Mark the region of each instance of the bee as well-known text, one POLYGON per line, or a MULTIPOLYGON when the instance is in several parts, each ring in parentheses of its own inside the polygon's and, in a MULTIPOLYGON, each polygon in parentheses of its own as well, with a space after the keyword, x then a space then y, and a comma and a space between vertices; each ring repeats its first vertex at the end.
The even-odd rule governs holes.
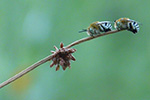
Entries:
POLYGON ((97 21, 95 22, 94 22, 91 24, 90 25, 87 29, 82 29, 84 30, 79 31, 79 33, 83 32, 87 32, 87 34, 91 36, 95 36, 102 33, 103 32, 107 32, 112 30, 112 26, 110 22, 111 21, 103 21, 101 22, 97 21))
POLYGON ((138 22, 135 21, 128 18, 121 18, 119 19, 114 21, 115 23, 114 22, 114 27, 118 30, 127 30, 133 32, 135 35, 138 31, 139 33, 139 26, 138 22))

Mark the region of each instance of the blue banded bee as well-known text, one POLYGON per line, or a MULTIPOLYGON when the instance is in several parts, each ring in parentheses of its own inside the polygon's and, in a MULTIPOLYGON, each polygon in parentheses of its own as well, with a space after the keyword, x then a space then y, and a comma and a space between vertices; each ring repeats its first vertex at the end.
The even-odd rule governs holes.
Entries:
POLYGON ((95 22, 94 22, 91 24, 90 25, 87 29, 82 29, 84 30, 79 31, 79 33, 83 32, 87 32, 87 34, 91 36, 95 36, 102 33, 103 32, 107 32, 112 30, 112 26, 110 22, 108 21, 103 21, 101 22, 97 21, 95 22))
POLYGON ((114 27, 118 30, 122 30, 127 29, 129 31, 133 32, 134 34, 138 32, 139 30, 139 26, 138 22, 135 21, 128 18, 121 18, 117 20, 115 20, 115 22, 114 27))

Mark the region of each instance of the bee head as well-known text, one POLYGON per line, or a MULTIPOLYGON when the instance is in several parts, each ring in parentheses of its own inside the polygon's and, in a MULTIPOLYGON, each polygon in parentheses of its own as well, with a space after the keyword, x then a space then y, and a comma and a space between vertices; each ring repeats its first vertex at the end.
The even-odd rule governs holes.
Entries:
POLYGON ((120 18, 120 22, 122 23, 126 23, 130 21, 130 19, 128 18, 120 18))
POLYGON ((91 24, 90 23, 90 28, 98 29, 98 25, 96 24, 99 22, 95 22, 91 24))

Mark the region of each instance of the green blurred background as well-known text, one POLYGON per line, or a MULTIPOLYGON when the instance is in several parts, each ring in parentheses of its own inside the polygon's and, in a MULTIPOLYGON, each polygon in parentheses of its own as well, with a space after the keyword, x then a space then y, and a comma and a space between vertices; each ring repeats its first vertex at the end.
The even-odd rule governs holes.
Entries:
POLYGON ((121 17, 128 17, 142 23, 139 33, 135 35, 128 31, 125 31, 95 39, 73 47, 77 49, 77 52, 73 54, 76 58, 76 62, 72 62, 72 68, 65 71, 61 69, 56 72, 54 67, 49 69, 50 62, 47 62, 18 80, 1 89, 0 90, 0 100, 150 100, 150 48, 149 20, 150 16, 149 12, 150 6, 150 0, 141 1, 143 0, 92 0, 30 0, 0 0, 0 82, 2 82, 39 60, 51 54, 49 50, 54 50, 53 45, 59 46, 60 42, 62 42, 67 45, 74 41, 87 36, 86 32, 78 35, 78 31, 89 26, 89 24, 95 21, 101 21, 106 20, 113 21, 121 17))

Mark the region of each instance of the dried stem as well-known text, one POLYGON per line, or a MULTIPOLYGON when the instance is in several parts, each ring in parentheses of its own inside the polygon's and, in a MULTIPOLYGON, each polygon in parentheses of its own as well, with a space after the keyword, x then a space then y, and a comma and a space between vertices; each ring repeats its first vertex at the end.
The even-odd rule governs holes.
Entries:
MULTIPOLYGON (((51 60, 53 55, 54 54, 50 55, 44 58, 30 66, 17 74, 5 81, 0 84, 0 88, 1 88, 16 80, 29 72, 36 68, 42 64, 46 63, 46 62, 51 60)), ((111 31, 101 34, 98 35, 93 37, 87 37, 76 41, 72 43, 65 47, 65 48, 69 48, 76 45, 86 41, 92 40, 92 39, 100 37, 105 35, 112 34, 120 31, 116 30, 112 30, 114 31, 111 31)))
POLYGON ((100 37, 106 35, 115 33, 121 31, 119 30, 112 30, 114 31, 110 31, 102 34, 97 35, 93 37, 87 37, 76 41, 72 43, 65 47, 68 48, 69 48, 76 45, 86 41, 92 40, 92 39, 100 37))
POLYGON ((51 60, 53 55, 49 55, 51 56, 48 56, 43 59, 42 59, 39 61, 30 66, 17 74, 7 80, 0 84, 0 88, 1 88, 14 81, 26 74, 39 66, 44 63, 51 60))

